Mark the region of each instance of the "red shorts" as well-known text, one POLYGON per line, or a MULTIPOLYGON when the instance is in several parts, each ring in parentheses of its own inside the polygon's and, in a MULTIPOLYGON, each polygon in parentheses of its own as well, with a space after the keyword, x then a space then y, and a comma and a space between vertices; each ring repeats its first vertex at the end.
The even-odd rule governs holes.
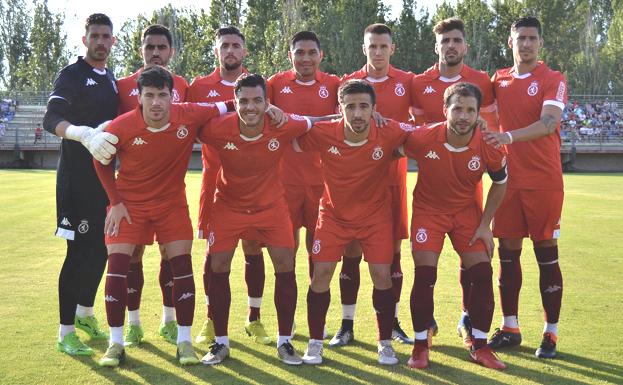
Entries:
POLYGON ((364 261, 374 264, 391 264, 393 256, 393 243, 390 219, 370 225, 353 226, 341 224, 336 221, 327 215, 320 214, 314 236, 314 240, 312 250, 312 262, 337 262, 341 260, 345 247, 353 240, 358 240, 363 250, 364 261))
POLYGON ((493 235, 498 238, 520 238, 529 237, 534 241, 540 241, 560 238, 560 223, 564 194, 563 190, 537 190, 507 189, 503 202, 495 213, 493 225, 493 235))
POLYGON ((208 229, 208 252, 218 252, 234 250, 240 239, 257 241, 268 246, 294 248, 293 232, 287 205, 285 200, 281 200, 272 207, 260 211, 242 212, 231 209, 220 201, 216 201, 214 204, 208 229))
POLYGON ((390 185, 391 200, 393 228, 393 240, 409 239, 407 197, 407 190, 406 183, 402 185, 390 185))
POLYGON ((159 244, 164 244, 175 241, 193 239, 193 231, 187 203, 185 197, 177 199, 172 202, 169 200, 166 205, 161 203, 152 206, 125 204, 132 221, 130 225, 125 219, 121 222, 118 235, 113 237, 105 235, 105 244, 114 244, 125 243, 137 245, 149 245, 153 244, 155 235, 159 244))
POLYGON ((482 214, 477 202, 474 202, 474 204, 464 209, 453 214, 414 213, 412 217, 411 232, 411 243, 412 251, 432 251, 440 254, 443 247, 445 235, 448 234, 455 250, 459 253, 486 251, 485 243, 479 240, 469 247, 469 243, 480 223, 482 214))
POLYGON ((202 160, 203 166, 199 207, 197 238, 206 240, 208 232, 208 226, 209 216, 213 205, 217 179, 221 164, 219 154, 211 147, 204 144, 202 147, 202 160))
POLYGON ((304 226, 309 231, 314 231, 318 217, 319 203, 324 191, 324 185, 284 185, 285 192, 285 196, 289 209, 292 226, 295 231, 304 226))

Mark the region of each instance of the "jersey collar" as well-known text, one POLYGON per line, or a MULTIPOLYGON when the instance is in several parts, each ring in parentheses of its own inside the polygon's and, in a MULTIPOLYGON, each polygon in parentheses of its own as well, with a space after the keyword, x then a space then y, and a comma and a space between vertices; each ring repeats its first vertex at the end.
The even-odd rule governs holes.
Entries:
MULTIPOLYGON (((290 81, 297 81, 296 73, 297 72, 293 69, 290 70, 285 72, 284 75, 285 78, 290 81)), ((317 70, 316 69, 314 80, 318 82, 322 81, 323 75, 322 77, 323 73, 321 71, 317 70)), ((301 84, 305 85, 306 84, 302 82, 298 83, 301 84)))
MULTIPOLYGON (((364 79, 368 77, 367 64, 365 64, 360 70, 355 72, 354 77, 360 79, 364 79)), ((397 75, 397 70, 390 63, 388 72, 386 76, 390 78, 395 78, 397 75)))
POLYGON ((436 141, 442 143, 446 149, 452 152, 462 152, 468 149, 477 149, 478 143, 481 135, 479 126, 476 127, 471 139, 467 146, 456 148, 447 143, 446 130, 447 132, 447 122, 441 122, 435 124, 431 126, 437 130, 436 141))
POLYGON ((372 140, 376 139, 378 135, 378 129, 375 123, 374 119, 371 119, 370 125, 370 129, 367 140, 360 142, 356 143, 350 142, 346 139, 344 134, 345 122, 343 118, 341 118, 336 128, 337 130, 336 135, 339 142, 343 142, 352 147, 362 146, 372 140))

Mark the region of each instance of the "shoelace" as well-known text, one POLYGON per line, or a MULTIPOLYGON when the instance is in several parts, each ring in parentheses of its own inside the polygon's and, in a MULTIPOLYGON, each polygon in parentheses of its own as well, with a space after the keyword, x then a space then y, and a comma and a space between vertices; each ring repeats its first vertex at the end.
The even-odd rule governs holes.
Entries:
POLYGON ((282 345, 286 351, 289 355, 294 355, 294 349, 293 345, 289 342, 287 342, 282 345))
POLYGON ((213 355, 219 354, 217 353, 220 352, 225 345, 224 344, 214 343, 214 344, 210 346, 210 353, 213 355))

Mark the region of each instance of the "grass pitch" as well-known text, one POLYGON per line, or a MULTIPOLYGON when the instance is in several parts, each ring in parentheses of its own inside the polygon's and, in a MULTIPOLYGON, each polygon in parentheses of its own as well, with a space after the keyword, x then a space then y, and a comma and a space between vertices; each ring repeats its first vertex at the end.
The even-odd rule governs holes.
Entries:
MULTIPOLYGON (((430 369, 415 372, 405 366, 411 350, 409 346, 394 344, 401 363, 394 367, 382 367, 376 363, 376 326, 371 301, 371 285, 366 265, 362 264, 362 281, 355 324, 356 343, 346 348, 325 350, 325 364, 319 367, 287 367, 277 360, 275 346, 256 345, 244 334, 243 327, 246 314, 246 289, 243 276, 243 258, 239 251, 235 257, 231 276, 232 300, 229 331, 232 351, 230 360, 215 367, 180 367, 175 360, 175 348, 157 336, 161 310, 161 296, 157 281, 159 258, 156 246, 148 247, 144 259, 145 283, 141 313, 146 339, 140 347, 127 350, 128 360, 118 369, 98 368, 96 361, 106 349, 106 342, 84 340, 97 351, 95 357, 75 358, 56 352, 55 343, 58 328, 57 281, 65 250, 64 240, 53 236, 55 221, 55 171, 0 171, 0 290, 3 300, 0 306, 0 384, 189 384, 202 383, 225 384, 453 384, 623 384, 623 301, 623 254, 620 250, 623 239, 623 174, 565 174, 566 192, 560 246, 561 263, 565 285, 560 327, 559 358, 555 360, 537 360, 533 354, 540 341, 543 320, 538 287, 538 271, 531 245, 525 242, 523 255, 524 279, 520 307, 520 318, 524 342, 521 347, 499 354, 509 368, 503 374, 471 364, 455 330, 459 313, 460 291, 457 277, 458 259, 448 243, 440 260, 435 313, 441 332, 434 340, 430 369)), ((302 354, 306 346, 307 332, 305 296, 308 280, 305 252, 297 255, 298 305, 296 317, 297 333, 294 346, 302 354)), ((205 315, 201 277, 205 246, 204 241, 195 241, 193 252, 197 299, 193 336, 198 332, 205 315)), ((409 312, 409 296, 413 278, 413 267, 407 242, 403 242, 403 256, 405 277, 399 316, 406 331, 412 330, 409 312)), ((274 275, 270 262, 266 257, 267 277, 261 317, 270 335, 276 335, 276 317, 273 302, 274 275)), ((331 335, 339 325, 340 311, 338 281, 335 276, 327 325, 331 335)), ((197 211, 200 173, 192 172, 187 175, 187 189, 193 219, 197 211)), ((96 315, 105 323, 102 283, 96 302, 96 315)), ((498 325, 501 315, 497 302, 493 327, 498 325)), ((409 183, 412 190, 416 174, 409 174, 409 183)), ((205 353, 207 346, 196 346, 199 354, 205 353)), ((496 253, 493 264, 496 277, 498 265, 496 253)))

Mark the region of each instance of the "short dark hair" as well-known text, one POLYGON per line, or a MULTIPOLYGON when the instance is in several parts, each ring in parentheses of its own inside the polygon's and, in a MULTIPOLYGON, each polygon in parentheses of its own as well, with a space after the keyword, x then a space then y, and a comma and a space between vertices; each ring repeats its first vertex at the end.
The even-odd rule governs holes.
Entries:
POLYGON ((446 108, 450 106, 452 97, 456 95, 464 97, 475 97, 477 101, 477 109, 480 110, 481 103, 482 99, 482 94, 478 86, 471 83, 463 82, 459 82, 452 85, 445 90, 444 95, 444 104, 446 108))
POLYGON ((370 95, 372 103, 372 105, 376 105, 376 95, 373 86, 368 82, 364 80, 358 79, 353 79, 347 81, 340 86, 338 90, 338 99, 339 103, 342 103, 346 95, 355 94, 365 93, 370 95))
POLYGON ((152 35, 162 35, 166 37, 170 47, 171 45, 172 47, 172 36, 170 31, 166 26, 158 24, 154 24, 147 26, 143 31, 142 36, 143 42, 147 36, 152 35))
POLYGON ((237 79, 234 86, 234 93, 237 97, 239 94, 239 92, 242 87, 248 87, 253 88, 259 86, 261 87, 263 91, 264 97, 266 97, 266 83, 264 79, 261 75, 257 74, 248 74, 242 73, 237 79))
POLYGON ((522 17, 514 21, 511 25, 511 32, 515 31, 519 28, 524 27, 532 27, 537 28, 537 29, 539 36, 542 36, 542 29, 540 21, 536 17, 530 16, 526 16, 528 17, 522 17))
POLYGON ((460 19, 455 17, 451 17, 440 21, 433 27, 434 34, 439 35, 454 30, 459 30, 462 34, 464 39, 466 35, 465 32, 464 22, 460 19))
POLYGON ((391 29, 386 25, 381 23, 375 23, 366 27, 364 31, 364 35, 369 33, 382 35, 383 34, 389 34, 391 38, 392 33, 391 29))
POLYGON ((143 87, 154 87, 160 89, 167 87, 171 93, 173 89, 173 79, 172 75, 170 71, 158 65, 156 65, 148 68, 141 72, 137 80, 139 92, 142 92, 143 87))
POLYGON ((241 38, 243 42, 245 42, 245 38, 241 31, 237 28, 233 26, 229 26, 225 27, 222 27, 218 29, 215 33, 215 40, 225 35, 235 35, 241 38))
POLYGON ((321 48, 320 41, 315 33, 311 31, 299 31, 293 35, 290 41, 290 51, 294 50, 295 44, 300 41, 313 41, 317 44, 319 51, 321 48))
POLYGON ((92 25, 105 25, 110 27, 112 33, 113 27, 113 25, 111 19, 106 15, 102 13, 95 13, 88 16, 85 22, 85 32, 88 33, 89 31, 89 27, 92 25))

